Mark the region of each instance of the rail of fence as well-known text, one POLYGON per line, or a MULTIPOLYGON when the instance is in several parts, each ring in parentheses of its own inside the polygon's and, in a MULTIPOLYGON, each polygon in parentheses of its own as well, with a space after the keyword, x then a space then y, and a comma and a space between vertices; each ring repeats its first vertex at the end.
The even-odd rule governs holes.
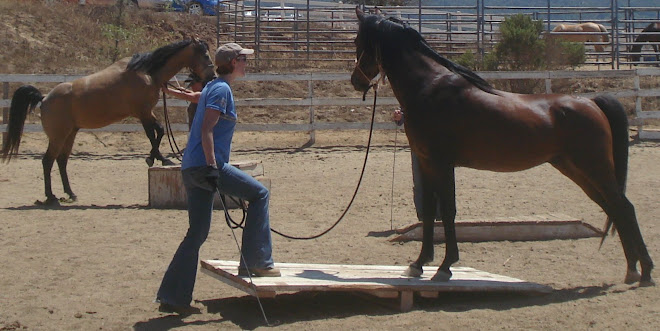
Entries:
MULTIPOLYGON (((370 124, 365 122, 321 122, 316 120, 315 109, 326 106, 359 106, 370 107, 372 100, 362 101, 361 97, 318 97, 313 94, 312 81, 349 81, 350 75, 346 73, 311 73, 307 74, 251 74, 242 79, 246 81, 268 81, 272 82, 301 81, 308 82, 309 90, 305 98, 262 98, 236 99, 237 107, 250 106, 302 106, 309 107, 309 123, 299 124, 289 124, 283 123, 263 124, 239 123, 236 128, 240 131, 306 131, 310 133, 310 140, 314 141, 316 130, 343 130, 368 129, 370 124)), ((574 71, 499 72, 479 72, 481 76, 489 80, 521 80, 528 79, 545 81, 545 93, 553 93, 552 81, 556 79, 617 78, 633 77, 633 86, 627 89, 606 92, 620 98, 627 97, 635 97, 635 116, 631 124, 638 126, 641 133, 645 119, 660 119, 660 109, 642 109, 643 98, 660 98, 660 87, 640 88, 640 77, 651 76, 660 76, 660 67, 628 70, 574 71)), ((0 101, 0 107, 4 108, 0 130, 5 133, 8 121, 8 108, 11 104, 9 83, 53 83, 71 81, 82 76, 76 75, 47 75, 13 74, 11 75, 0 75, 0 82, 2 82, 3 97, 0 101)), ((89 131, 138 132, 144 130, 140 124, 114 124, 109 126, 89 131)), ((378 97, 378 105, 398 105, 397 99, 391 97, 378 97)), ((25 124, 24 132, 39 132, 43 129, 40 124, 25 124)), ((390 122, 375 123, 375 129, 395 129, 395 125, 390 122)), ((186 101, 170 99, 167 104, 172 107, 187 107, 186 101)), ((184 123, 173 123, 172 127, 173 131, 188 131, 188 126, 184 123)), ((592 97, 603 92, 593 92, 578 94, 587 97, 592 97)), ((178 76, 176 79, 183 80, 186 76, 178 76)), ((156 107, 163 107, 160 101, 156 107)))
MULTIPOLYGON (((389 15, 400 18, 422 33, 429 43, 444 55, 457 56, 469 50, 475 54, 489 53, 499 38, 499 26, 506 17, 515 14, 529 15, 535 19, 543 20, 548 32, 556 25, 562 23, 571 24, 589 22, 600 23, 606 27, 609 41, 598 42, 586 41, 586 63, 618 69, 622 65, 630 64, 628 50, 634 38, 644 27, 639 25, 644 21, 660 21, 660 7, 613 7, 614 2, 608 6, 555 7, 550 0, 547 6, 498 6, 496 1, 482 0, 466 0, 462 6, 431 6, 422 4, 415 6, 379 7, 389 15), (606 46, 606 51, 595 51, 595 46, 606 46)), ((235 41, 251 45, 258 49, 258 60, 269 61, 289 61, 293 58, 311 61, 352 61, 354 52, 352 40, 357 27, 354 11, 354 5, 311 1, 306 8, 305 1, 293 0, 281 1, 281 6, 259 8, 259 15, 255 15, 255 7, 238 0, 224 0, 226 6, 218 27, 218 39, 235 41)), ((647 60, 644 64, 660 64, 660 61, 647 60)), ((604 34, 597 32, 593 36, 604 34)))

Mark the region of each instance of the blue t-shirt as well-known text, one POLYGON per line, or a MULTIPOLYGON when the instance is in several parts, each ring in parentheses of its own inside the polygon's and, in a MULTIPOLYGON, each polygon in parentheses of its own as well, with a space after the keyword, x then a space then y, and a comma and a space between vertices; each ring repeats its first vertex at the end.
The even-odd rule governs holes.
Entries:
POLYGON ((219 168, 224 163, 228 163, 231 149, 231 143, 234 131, 236 125, 237 115, 235 111, 233 95, 230 87, 227 82, 220 78, 217 78, 206 85, 202 91, 190 130, 188 141, 183 157, 181 170, 192 167, 205 166, 207 165, 201 141, 201 135, 203 119, 206 111, 218 111, 222 113, 219 120, 213 128, 213 137, 215 158, 219 168))

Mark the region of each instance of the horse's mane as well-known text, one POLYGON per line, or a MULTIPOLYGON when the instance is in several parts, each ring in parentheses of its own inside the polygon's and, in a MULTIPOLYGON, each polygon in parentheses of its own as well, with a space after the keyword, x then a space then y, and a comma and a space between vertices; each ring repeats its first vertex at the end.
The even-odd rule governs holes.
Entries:
POLYGON ((494 89, 489 83, 474 72, 469 69, 446 58, 436 52, 426 41, 417 30, 410 27, 403 21, 394 17, 386 18, 379 20, 378 28, 381 32, 401 30, 405 33, 400 38, 407 43, 411 43, 414 49, 431 58, 444 67, 456 74, 461 76, 473 85, 487 93, 496 94, 494 89))
MULTIPOLYGON (((140 71, 144 71, 151 75, 163 67, 170 57, 176 54, 183 49, 191 44, 194 40, 185 40, 177 42, 158 48, 152 52, 140 53, 133 55, 127 66, 127 70, 140 71)), ((208 46, 205 41, 200 41, 201 47, 205 47, 203 51, 208 51, 208 46)))

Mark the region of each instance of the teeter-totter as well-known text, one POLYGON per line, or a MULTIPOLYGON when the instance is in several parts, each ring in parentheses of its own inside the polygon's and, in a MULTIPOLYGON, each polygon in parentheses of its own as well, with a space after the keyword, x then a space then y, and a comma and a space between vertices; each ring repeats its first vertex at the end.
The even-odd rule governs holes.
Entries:
POLYGON ((435 274, 437 267, 424 267, 424 275, 419 278, 409 278, 402 275, 407 266, 350 265, 324 264, 275 263, 281 272, 282 277, 253 277, 251 282, 249 277, 238 276, 238 261, 201 260, 202 272, 251 295, 263 298, 273 298, 279 293, 286 293, 306 291, 337 291, 366 293, 381 298, 399 299, 398 308, 402 311, 409 311, 413 308, 414 292, 421 296, 433 298, 438 296, 440 292, 492 292, 528 294, 532 295, 549 293, 553 289, 547 286, 529 282, 514 278, 490 273, 467 267, 452 267, 453 277, 449 282, 439 282, 429 279, 435 274))

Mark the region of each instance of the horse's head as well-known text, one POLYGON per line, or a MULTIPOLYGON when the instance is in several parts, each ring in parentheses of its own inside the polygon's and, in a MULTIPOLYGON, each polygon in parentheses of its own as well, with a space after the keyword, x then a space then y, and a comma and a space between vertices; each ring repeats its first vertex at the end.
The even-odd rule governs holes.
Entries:
POLYGON ((377 26, 383 19, 378 10, 376 15, 367 15, 356 6, 356 14, 359 21, 359 27, 357 36, 354 42, 356 46, 356 64, 351 77, 351 82, 355 89, 359 91, 364 92, 370 88, 372 81, 380 72, 380 59, 378 46, 373 40, 377 31, 377 26))
POLYGON ((189 70, 195 74, 199 77, 201 77, 203 82, 205 83, 215 78, 215 74, 214 67, 213 63, 209 54, 209 48, 207 43, 201 40, 199 40, 193 37, 192 39, 191 46, 193 49, 193 54, 189 62, 188 66, 189 70))

